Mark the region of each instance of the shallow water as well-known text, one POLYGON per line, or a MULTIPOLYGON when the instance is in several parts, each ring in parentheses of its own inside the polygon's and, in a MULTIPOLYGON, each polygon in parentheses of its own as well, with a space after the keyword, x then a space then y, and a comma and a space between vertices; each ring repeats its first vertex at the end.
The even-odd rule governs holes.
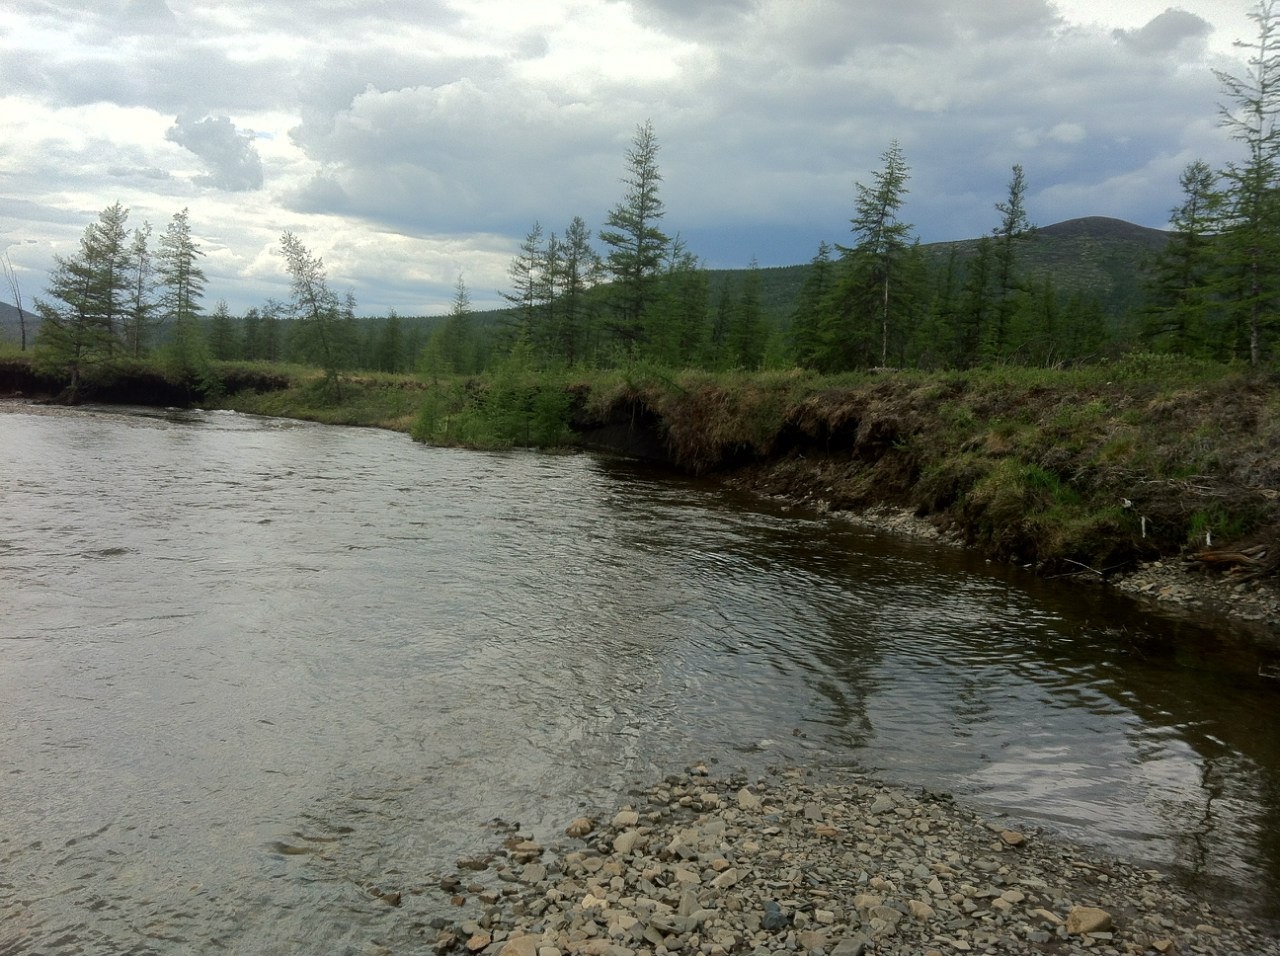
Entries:
POLYGON ((1232 634, 1139 615, 1125 599, 1036 580, 946 548, 890 537, 590 455, 481 454, 417 446, 399 435, 217 413, 107 409, 45 410, 8 406, 0 426, 0 953, 356 952, 375 940, 398 951, 422 944, 425 923, 443 904, 435 889, 388 908, 366 887, 420 888, 499 839, 486 822, 498 816, 548 840, 578 811, 615 805, 631 786, 705 758, 717 773, 785 764, 860 766, 895 781, 944 789, 1105 849, 1171 865, 1202 887, 1230 887, 1267 915, 1280 912, 1280 740, 1274 730, 1277 683, 1257 675, 1258 653, 1232 634))

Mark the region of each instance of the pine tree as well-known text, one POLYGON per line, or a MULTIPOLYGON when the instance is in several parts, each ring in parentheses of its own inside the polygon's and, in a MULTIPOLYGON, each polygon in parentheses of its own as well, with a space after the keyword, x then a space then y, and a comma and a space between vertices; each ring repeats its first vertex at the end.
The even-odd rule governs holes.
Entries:
POLYGON ((396 311, 392 309, 380 332, 375 349, 374 358, 374 366, 381 371, 395 373, 403 371, 404 367, 405 344, 402 320, 396 311))
POLYGON ((160 310, 174 325, 195 324, 201 312, 201 303, 206 279, 197 261, 204 255, 191 235, 188 209, 175 214, 159 241, 159 251, 155 261, 160 291, 160 310))
POLYGON ((48 371, 68 376, 70 395, 77 395, 85 371, 110 359, 119 346, 118 327, 128 291, 128 250, 125 246, 127 211, 118 203, 104 209, 97 221, 86 227, 77 253, 69 258, 56 257, 48 290, 49 302, 38 298, 35 304, 42 321, 36 340, 36 356, 39 366, 48 371))
POLYGON ((341 398, 339 375, 342 364, 340 310, 337 298, 329 288, 322 260, 313 256, 291 231, 282 233, 281 241, 287 269, 292 281, 292 311, 298 323, 300 344, 304 355, 323 369, 325 374, 325 388, 336 400, 341 398))
POLYGON ((851 248, 839 247, 846 267, 838 288, 839 301, 834 317, 839 325, 830 332, 838 334, 840 324, 849 338, 847 342, 833 343, 835 355, 845 363, 868 364, 867 346, 879 337, 879 364, 887 365, 891 325, 895 317, 894 287, 899 266, 907 249, 911 226, 900 219, 909 172, 900 144, 895 140, 882 156, 883 167, 873 174, 873 185, 856 184, 857 196, 851 228, 858 242, 851 248), (872 314, 878 319, 878 336, 863 325, 863 318, 872 314))
POLYGON ((612 328, 628 350, 634 351, 644 333, 644 318, 656 295, 657 284, 670 238, 659 228, 665 209, 658 192, 662 179, 656 160, 659 147, 651 122, 647 122, 638 128, 626 156, 627 172, 621 181, 628 187, 624 199, 607 215, 605 227, 598 236, 608 249, 604 265, 615 283, 614 317, 612 328))
POLYGON ((1230 164, 1223 174, 1225 224, 1223 240, 1224 265, 1234 279, 1230 305, 1247 336, 1247 356, 1255 367, 1262 361, 1264 323, 1271 315, 1280 296, 1280 137, 1275 118, 1280 111, 1280 0, 1260 0, 1249 16, 1258 26, 1258 38, 1252 43, 1237 41, 1238 46, 1251 51, 1248 73, 1242 77, 1214 70, 1230 102, 1220 110, 1220 124, 1246 147, 1247 156, 1242 164, 1230 164))
POLYGON ((821 331, 823 327, 822 314, 832 290, 834 278, 834 268, 831 256, 831 247, 823 240, 811 263, 791 314, 790 327, 790 354, 795 364, 802 367, 819 368, 824 351, 821 331))
POLYGON ((208 338, 210 350, 213 358, 220 361, 228 361, 242 357, 242 352, 235 322, 231 315, 227 301, 219 299, 210 320, 208 338))
POLYGON ((135 358, 141 357, 147 349, 152 321, 152 315, 156 307, 152 256, 149 246, 152 229, 149 223, 144 222, 142 227, 135 229, 130 247, 130 284, 123 329, 125 352, 135 358))
POLYGON ((987 356, 998 359, 1007 357, 1010 347, 1010 326, 1017 307, 1017 296, 1021 290, 1016 265, 1018 246, 1034 232, 1025 209, 1026 183, 1022 165, 1014 164, 1007 201, 994 205, 1001 216, 1000 224, 992 230, 994 246, 992 250, 994 304, 992 310, 991 338, 987 345, 987 356))
MULTIPOLYGON (((450 311, 443 322, 433 333, 424 350, 422 371, 433 376, 443 373, 470 374, 478 371, 473 331, 471 325, 473 312, 469 292, 461 272, 455 283, 455 292, 450 311)), ((517 339, 517 346, 528 339, 517 339)))
POLYGON ((767 335, 765 327, 761 299, 762 282, 757 262, 753 259, 734 308, 727 343, 731 366, 750 371, 758 370, 764 356, 767 335))
POLYGON ((590 231, 581 217, 574 217, 567 228, 560 246, 560 293, 559 322, 556 331, 557 354, 568 364, 574 364, 589 355, 595 315, 588 291, 598 283, 602 267, 600 260, 590 244, 590 231))
POLYGON ((1187 165, 1180 177, 1184 201, 1171 212, 1171 235, 1167 245, 1158 254, 1147 286, 1143 336, 1155 349, 1191 355, 1204 354, 1208 346, 1211 314, 1215 307, 1213 288, 1216 250, 1213 233, 1220 219, 1222 198, 1216 187, 1216 176, 1206 162, 1198 160, 1187 165))
POLYGON ((542 225, 536 220, 519 247, 519 253, 513 258, 508 271, 512 284, 512 291, 500 293, 513 307, 512 330, 511 337, 513 341, 532 336, 537 314, 540 278, 545 267, 542 225))

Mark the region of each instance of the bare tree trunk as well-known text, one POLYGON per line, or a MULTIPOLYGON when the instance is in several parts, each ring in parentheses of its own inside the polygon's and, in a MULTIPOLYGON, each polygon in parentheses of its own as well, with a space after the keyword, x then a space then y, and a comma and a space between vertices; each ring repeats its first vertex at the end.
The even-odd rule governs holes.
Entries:
POLYGON ((14 298, 14 304, 18 312, 20 332, 20 349, 25 352, 27 345, 25 314, 23 306, 20 287, 10 259, 6 251, 3 256, 2 266, 6 281, 14 298))

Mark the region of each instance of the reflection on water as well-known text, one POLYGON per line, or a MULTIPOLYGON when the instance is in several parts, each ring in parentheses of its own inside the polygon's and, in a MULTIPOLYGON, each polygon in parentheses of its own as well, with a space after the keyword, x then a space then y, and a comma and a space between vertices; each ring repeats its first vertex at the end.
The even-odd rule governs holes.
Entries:
POLYGON ((1257 676, 1250 650, 1227 634, 1141 618, 1106 593, 1057 588, 965 555, 731 497, 721 490, 591 458, 424 449, 397 435, 203 412, 46 411, 11 409, 0 417, 0 574, 5 582, 0 630, 0 953, 280 952, 417 945, 437 894, 413 895, 458 858, 496 842, 485 822, 499 816, 547 839, 582 808, 612 805, 629 786, 699 759, 718 759, 720 771, 785 763, 865 766, 890 779, 958 792, 1078 838, 1251 889, 1260 908, 1275 914, 1280 863, 1280 744, 1270 725, 1277 685, 1257 676), (388 908, 366 889, 377 884, 409 888, 402 908, 388 908))

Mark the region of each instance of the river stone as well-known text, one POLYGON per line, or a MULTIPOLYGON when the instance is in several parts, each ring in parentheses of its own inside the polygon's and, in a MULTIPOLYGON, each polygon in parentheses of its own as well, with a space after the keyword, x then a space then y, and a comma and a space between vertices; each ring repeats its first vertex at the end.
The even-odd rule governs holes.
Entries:
POLYGON ((761 928, 771 932, 777 932, 786 928, 790 922, 788 918, 783 912, 779 904, 773 900, 767 900, 764 905, 764 915, 761 921, 761 928))
POLYGON ((744 787, 738 792, 737 797, 738 806, 744 811, 755 812, 762 810, 763 806, 762 801, 748 789, 744 787))
POLYGON ((879 814, 890 811, 895 808, 896 804, 892 797, 885 795, 880 795, 874 800, 868 811, 873 814, 879 814))
POLYGON ((915 919, 922 922, 934 918, 936 914, 933 907, 921 901, 912 899, 908 903, 908 910, 911 916, 915 919))
POLYGON ((593 831, 595 826, 594 821, 587 817, 581 816, 572 820, 565 830, 566 835, 576 838, 580 838, 589 834, 593 831))
POLYGON ((1001 840, 1007 845, 1011 847, 1017 847, 1022 845, 1026 842, 1026 838, 1022 833, 1012 830, 1003 830, 1000 834, 1001 840))
POLYGON ((612 826, 616 829, 623 829, 633 827, 637 825, 639 821, 639 815, 637 811, 628 809, 617 812, 612 821, 612 826))
POLYGON ((869 942, 866 938, 860 935, 839 940, 831 950, 830 956, 864 956, 869 942))
POLYGON ((1094 907, 1076 906, 1068 914, 1066 921, 1066 930, 1068 934, 1079 935, 1109 931, 1112 926, 1112 917, 1107 911, 1094 907))
POLYGON ((633 829, 624 831, 615 838, 612 845, 615 853, 624 855, 629 854, 641 840, 641 835, 639 831, 633 829))
POLYGON ((530 935, 524 935, 511 938, 505 943, 499 951, 499 956, 538 956, 538 938, 530 935))

